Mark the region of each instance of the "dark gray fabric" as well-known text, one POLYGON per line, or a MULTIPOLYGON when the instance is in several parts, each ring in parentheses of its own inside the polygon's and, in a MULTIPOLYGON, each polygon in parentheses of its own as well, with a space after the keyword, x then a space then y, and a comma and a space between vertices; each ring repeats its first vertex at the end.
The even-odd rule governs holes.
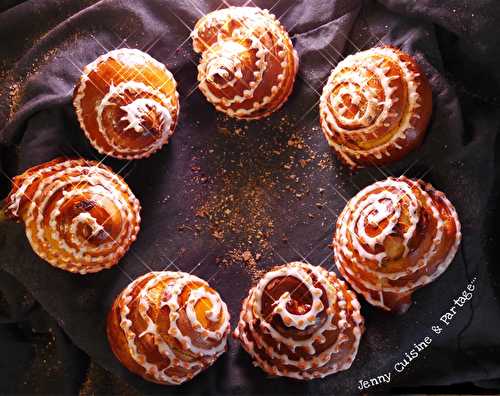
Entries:
MULTIPOLYGON (((21 224, 0 223, 0 268, 21 283, 56 321, 71 341, 99 364, 128 381, 144 393, 218 394, 222 393, 329 394, 356 393, 359 380, 373 378, 389 370, 416 343, 426 335, 472 278, 477 277, 474 300, 463 308, 441 335, 433 337, 433 344, 400 375, 393 376, 391 384, 371 389, 388 390, 395 386, 443 385, 469 381, 486 381, 500 378, 500 327, 498 254, 494 251, 498 229, 498 152, 500 61, 500 4, 497 0, 459 1, 350 0, 256 1, 259 6, 272 9, 291 34, 300 57, 299 76, 291 98, 281 110, 266 120, 248 123, 233 121, 215 112, 196 88, 196 58, 187 35, 199 16, 222 5, 217 1, 113 1, 31 0, 12 6, 0 14, 0 59, 1 63, 0 102, 2 193, 8 192, 8 179, 31 166, 62 155, 101 158, 83 137, 71 105, 72 90, 82 67, 111 48, 128 46, 145 50, 168 66, 178 81, 181 104, 180 121, 171 143, 151 158, 131 163, 107 158, 104 162, 122 174, 143 205, 140 236, 118 267, 94 275, 76 276, 50 267, 31 251, 21 224), (463 226, 463 243, 452 265, 436 282, 415 293, 415 305, 403 316, 391 316, 362 303, 368 327, 351 370, 307 383, 284 379, 271 379, 251 365, 249 357, 232 340, 229 351, 211 368, 183 386, 172 388, 149 384, 127 372, 112 355, 105 338, 105 317, 114 298, 132 279, 152 269, 160 270, 176 259, 169 268, 190 271, 210 281, 229 305, 233 328, 252 279, 241 266, 221 267, 215 261, 242 240, 240 235, 229 235, 223 242, 215 241, 206 227, 197 235, 178 231, 179 225, 193 221, 197 200, 222 186, 221 170, 242 165, 233 183, 244 186, 254 177, 269 173, 276 182, 276 187, 262 186, 275 231, 269 240, 274 250, 265 254, 258 264, 264 268, 305 255, 310 262, 332 268, 329 245, 336 217, 351 195, 386 174, 422 177, 446 193, 457 209, 463 226), (393 166, 350 173, 331 155, 319 128, 317 106, 320 91, 332 67, 345 55, 382 43, 395 45, 414 55, 431 81, 434 103, 431 127, 421 148, 393 166), (303 154, 286 145, 293 132, 303 137, 316 156, 309 166, 293 170, 307 187, 305 198, 298 200, 282 191, 289 182, 284 166, 291 155, 298 160, 303 154), (193 183, 192 166, 197 165, 211 181, 210 185, 193 183), (231 130, 249 127, 244 134, 220 134, 221 127, 231 130), (323 170, 317 163, 325 158, 333 164, 323 170), (273 150, 285 147, 284 155, 273 155, 273 150), (320 211, 314 206, 320 200, 327 205, 320 211), (307 215, 316 210, 314 220, 307 215), (209 154, 224 152, 224 157, 209 154)), ((11 371, 1 370, 0 387, 9 381, 11 371)), ((0 291, 15 302, 15 291, 3 286, 0 291)))

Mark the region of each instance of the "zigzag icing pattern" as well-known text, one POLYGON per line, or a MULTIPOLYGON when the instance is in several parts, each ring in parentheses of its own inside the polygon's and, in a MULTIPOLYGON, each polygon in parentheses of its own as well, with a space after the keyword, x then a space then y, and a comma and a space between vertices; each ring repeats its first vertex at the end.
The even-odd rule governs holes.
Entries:
POLYGON ((14 178, 12 191, 6 199, 6 214, 15 220, 22 220, 25 224, 27 237, 35 253, 54 266, 65 270, 82 274, 99 271, 114 265, 120 260, 136 237, 139 230, 140 218, 140 204, 124 181, 105 166, 92 161, 57 159, 28 170, 21 175, 14 178))
POLYGON ((346 286, 345 282, 337 279, 336 275, 322 268, 299 262, 293 262, 268 272, 249 293, 248 297, 244 300, 239 322, 233 336, 241 341, 242 346, 252 357, 255 364, 271 375, 288 377, 306 380, 323 377, 349 368, 355 358, 364 328, 364 321, 360 311, 360 305, 355 296, 346 286))
POLYGON ((413 291, 431 282, 444 272, 451 262, 456 253, 461 239, 460 224, 456 211, 444 194, 434 189, 431 185, 420 180, 414 181, 405 177, 399 177, 377 182, 365 188, 349 201, 337 221, 337 227, 333 242, 336 264, 342 274, 355 290, 363 295, 368 302, 383 309, 404 312, 410 305, 413 291))
POLYGON ((412 58, 393 47, 377 47, 348 56, 334 68, 323 90, 320 102, 320 121, 325 136, 329 144, 346 164, 352 168, 373 163, 389 163, 392 156, 401 157, 400 151, 415 140, 419 140, 418 135, 424 133, 428 122, 427 105, 423 107, 423 101, 432 101, 427 81, 412 58))
POLYGON ((220 111, 237 118, 254 119, 265 117, 280 108, 291 93, 298 68, 298 56, 286 31, 276 18, 266 10, 253 7, 231 7, 207 14, 198 21, 191 35, 195 52, 200 53, 201 57, 198 69, 199 88, 210 102, 220 111))
POLYGON ((138 50, 124 48, 111 51, 101 56, 84 68, 83 74, 75 89, 73 102, 80 125, 93 146, 101 153, 124 159, 135 159, 147 157, 160 149, 172 136, 178 118, 179 104, 175 79, 165 66, 147 54, 138 50))
POLYGON ((221 299, 218 293, 209 287, 208 283, 193 275, 181 272, 162 271, 149 273, 140 277, 127 286, 116 299, 108 319, 108 336, 112 348, 119 360, 128 368, 148 380, 163 384, 178 385, 190 379, 209 366, 226 350, 228 333, 230 329, 229 316, 226 305, 221 299))

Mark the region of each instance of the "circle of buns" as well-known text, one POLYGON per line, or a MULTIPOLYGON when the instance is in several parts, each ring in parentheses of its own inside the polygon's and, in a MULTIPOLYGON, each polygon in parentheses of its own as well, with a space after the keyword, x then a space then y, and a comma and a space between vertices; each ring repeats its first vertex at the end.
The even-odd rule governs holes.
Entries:
POLYGON ((334 68, 323 90, 320 101, 320 120, 323 132, 329 144, 347 166, 354 168, 365 166, 386 164, 400 159, 420 144, 424 137, 432 111, 432 92, 426 77, 412 57, 396 48, 387 47, 377 47, 348 56, 334 68))
POLYGON ((442 192, 436 190, 428 183, 403 177, 391 178, 369 185, 349 201, 338 218, 335 236, 333 242, 336 264, 342 275, 357 292, 363 295, 369 303, 389 311, 405 312, 411 304, 411 295, 416 289, 433 281, 446 270, 456 253, 461 239, 460 224, 454 207, 442 192))
POLYGON ((15 220, 24 222, 26 235, 35 253, 53 266, 69 271, 82 274, 99 271, 117 264, 135 240, 140 227, 140 204, 122 178, 100 163, 81 159, 69 160, 60 158, 31 168, 13 179, 13 188, 6 200, 6 215, 15 220))
POLYGON ((148 157, 166 144, 173 133, 178 119, 179 103, 175 79, 165 66, 147 54, 135 49, 122 48, 105 53, 84 68, 83 74, 75 88, 73 102, 80 125, 93 147, 101 153, 122 159, 136 159, 148 157))
MULTIPOLYGON (((347 283, 323 267, 296 261, 270 269, 251 289, 244 300, 234 336, 256 365, 270 375, 305 380, 321 378, 350 368, 355 359, 365 327, 360 305, 350 286, 374 306, 401 314, 411 306, 413 291, 432 282, 446 270, 456 254, 461 238, 461 228, 455 208, 444 194, 423 181, 400 176, 373 183, 351 198, 337 219, 333 245, 336 266, 347 283)), ((13 188, 3 203, 6 216, 24 224, 27 238, 35 253, 54 267, 80 274, 92 273, 116 265, 136 239, 140 228, 140 204, 124 180, 101 162, 60 158, 31 168, 13 179, 13 188)), ((231 318, 222 297, 204 280, 184 272, 161 271, 144 274, 127 285, 115 299, 106 319, 109 346, 123 366, 146 380, 163 385, 181 385, 212 365, 226 350, 231 318)), ((398 49, 383 45, 344 58, 332 71, 322 93, 319 106, 320 124, 329 145, 349 168, 386 164, 399 160, 422 143, 432 113, 432 94, 430 84, 413 57, 398 49)), ((231 7, 209 13, 198 20, 191 34, 194 51, 200 55, 198 70, 199 89, 215 109, 237 119, 262 119, 279 109, 291 95, 300 62, 287 31, 269 11, 254 7, 231 7)), ((163 64, 140 50, 124 48, 110 51, 86 66, 74 90, 73 103, 80 126, 94 148, 104 155, 129 160, 148 157, 169 142, 179 118, 179 99, 175 78, 163 64)))
POLYGON ((230 330, 229 317, 226 305, 221 299, 220 295, 203 280, 193 275, 182 272, 161 271, 148 273, 138 278, 127 286, 117 297, 109 313, 107 323, 107 335, 112 350, 121 363, 131 371, 147 380, 161 384, 178 385, 190 379, 209 366, 226 350, 228 334, 230 330))
POLYGON ((339 371, 348 369, 356 356, 361 336, 364 330, 364 321, 360 311, 360 305, 355 296, 335 274, 320 267, 300 262, 294 262, 277 267, 265 274, 244 300, 239 322, 234 334, 254 360, 254 364, 273 376, 282 376, 305 380, 324 377, 339 371))
POLYGON ((287 32, 275 17, 267 11, 254 7, 230 7, 209 13, 201 18, 196 24, 192 32, 194 51, 201 54, 198 70, 199 88, 205 96, 218 110, 232 117, 244 119, 257 119, 267 116, 281 107, 291 93, 298 68, 298 57, 287 32))

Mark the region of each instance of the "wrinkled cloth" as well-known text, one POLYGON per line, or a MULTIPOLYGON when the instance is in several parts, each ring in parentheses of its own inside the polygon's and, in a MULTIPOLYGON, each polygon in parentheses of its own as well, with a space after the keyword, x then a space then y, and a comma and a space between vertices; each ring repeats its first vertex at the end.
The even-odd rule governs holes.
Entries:
MULTIPOLYGON (((196 88, 197 58, 191 47, 190 30, 201 15, 226 5, 214 0, 133 0, 110 1, 35 0, 21 2, 7 1, 0 14, 0 146, 1 194, 8 194, 10 178, 32 166, 63 155, 102 160, 80 130, 71 102, 73 88, 84 66, 112 48, 129 47, 145 50, 169 68, 177 79, 181 102, 180 120, 170 144, 148 159, 130 162, 107 158, 103 161, 124 177, 142 204, 142 227, 137 240, 118 267, 83 277, 52 268, 32 252, 21 224, 0 222, 0 289, 8 307, 0 326, 11 326, 0 331, 0 343, 9 352, 0 354, 0 393, 30 359, 30 353, 17 345, 11 324, 23 323, 26 314, 19 291, 20 284, 49 315, 66 339, 57 346, 70 352, 62 354, 72 385, 61 392, 74 389, 80 366, 74 361, 87 356, 143 393, 192 394, 336 394, 355 393, 360 382, 390 371, 409 349, 427 335, 434 339, 430 347, 388 383, 368 389, 380 391, 403 387, 474 382, 493 387, 500 376, 500 270, 498 264, 499 201, 498 154, 500 62, 500 3, 496 0, 381 0, 375 1, 347 0, 257 1, 253 4, 270 9, 289 31, 300 58, 299 74, 293 92, 285 106, 266 120, 247 123, 231 120, 216 112, 196 88), (114 298, 131 280, 151 270, 177 269, 193 273, 209 281, 228 304, 233 329, 252 279, 242 265, 220 266, 217 259, 230 250, 237 237, 230 234, 224 241, 215 241, 208 228, 195 235, 177 230, 180 224, 194 216, 198 197, 208 193, 204 183, 192 183, 192 166, 195 161, 216 189, 223 181, 220 170, 244 160, 246 165, 233 182, 243 184, 252 176, 266 172, 276 177, 278 187, 262 187, 267 198, 265 208, 272 216, 274 231, 269 240, 275 254, 263 256, 258 264, 262 269, 304 256, 309 262, 334 269, 329 246, 336 219, 348 198, 367 185, 390 174, 421 177, 445 193, 457 209, 462 225, 463 240, 453 263, 439 279, 414 294, 414 304, 405 315, 393 316, 361 302, 367 326, 356 360, 349 370, 311 382, 271 378, 251 364, 249 356, 231 339, 229 350, 210 368, 183 386, 164 387, 146 382, 126 370, 114 357, 105 338, 105 318, 114 298), (319 127, 317 101, 331 69, 348 54, 382 44, 394 45, 413 55, 429 78, 433 91, 433 117, 423 145, 398 163, 378 169, 364 169, 352 174, 331 154, 319 127), (262 152, 287 143, 292 134, 303 136, 317 159, 297 171, 310 192, 300 201, 272 192, 290 181, 280 177, 287 157, 270 158, 262 152), (459 310, 451 323, 437 336, 431 330, 470 281, 475 278, 474 298, 459 310), (326 203, 320 215, 308 216, 319 200, 326 203), (224 150, 224 164, 214 158, 211 150, 224 150), (333 164, 323 169, 314 165, 322 158, 333 164), (244 135, 231 133, 244 128, 244 135)), ((245 3, 231 0, 232 6, 245 3)))

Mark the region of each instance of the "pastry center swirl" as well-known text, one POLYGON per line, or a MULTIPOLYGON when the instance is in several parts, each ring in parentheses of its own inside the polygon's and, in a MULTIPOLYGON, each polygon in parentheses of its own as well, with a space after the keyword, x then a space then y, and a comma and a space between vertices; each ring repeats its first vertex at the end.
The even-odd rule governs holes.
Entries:
POLYGON ((338 78, 329 98, 332 114, 340 126, 346 129, 346 132, 353 130, 363 133, 370 133, 369 127, 375 124, 384 111, 387 115, 388 109, 384 99, 380 100, 380 96, 386 97, 391 93, 389 87, 384 88, 382 83, 384 78, 379 69, 370 70, 366 68, 361 67, 353 72, 346 72, 338 78))
POLYGON ((287 327, 292 327, 299 330, 305 330, 306 328, 317 324, 324 309, 324 306, 321 300, 323 293, 322 289, 316 286, 305 277, 305 280, 299 279, 297 275, 278 278, 270 282, 266 288, 263 305, 264 303, 263 313, 265 318, 279 318, 278 324, 282 324, 287 327), (269 296, 274 296, 271 300, 269 296))
POLYGON ((109 91, 104 97, 98 107, 98 121, 100 129, 110 146, 117 150, 138 151, 155 144, 163 144, 161 138, 169 135, 173 120, 172 116, 173 112, 171 101, 161 92, 140 82, 132 81, 127 81, 111 87, 109 91), (129 147, 131 140, 138 148, 133 150, 129 147), (104 120, 109 120, 113 128, 105 128, 108 123, 104 120))
POLYGON ((124 131, 132 130, 137 133, 144 134, 148 134, 149 133, 155 136, 158 136, 168 131, 172 120, 170 113, 167 109, 155 100, 148 98, 139 98, 126 105, 120 107, 126 113, 121 119, 121 121, 127 121, 128 125, 125 127, 124 131))
POLYGON ((247 50, 244 46, 234 41, 229 40, 222 43, 218 51, 213 51, 208 55, 206 70, 207 80, 222 87, 223 86, 228 83, 234 83, 233 79, 241 79, 243 75, 242 70, 242 58, 247 50))
POLYGON ((358 253, 366 259, 375 260, 380 263, 386 259, 395 259, 406 256, 409 251, 409 243, 413 236, 419 221, 419 203, 413 191, 404 182, 398 185, 366 196, 361 200, 353 213, 352 221, 349 225, 350 233, 353 245, 358 253))

